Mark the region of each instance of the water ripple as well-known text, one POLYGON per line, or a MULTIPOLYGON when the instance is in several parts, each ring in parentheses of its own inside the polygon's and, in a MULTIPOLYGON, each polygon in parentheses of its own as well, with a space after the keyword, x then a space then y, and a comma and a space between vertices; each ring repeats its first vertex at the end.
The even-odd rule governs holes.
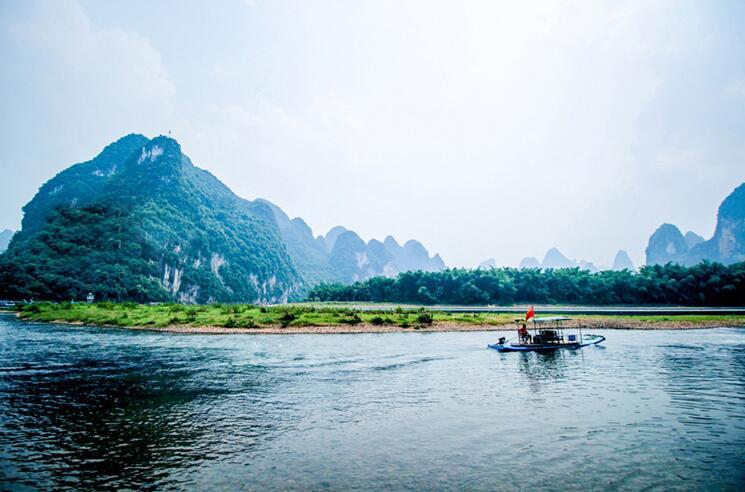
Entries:
POLYGON ((371 490, 474 489, 743 489, 745 480, 745 331, 729 328, 680 332, 605 332, 606 347, 544 354, 501 354, 484 349, 494 333, 464 333, 304 336, 178 336, 104 329, 30 324, 0 317, 0 488, 46 489, 320 489, 371 490))

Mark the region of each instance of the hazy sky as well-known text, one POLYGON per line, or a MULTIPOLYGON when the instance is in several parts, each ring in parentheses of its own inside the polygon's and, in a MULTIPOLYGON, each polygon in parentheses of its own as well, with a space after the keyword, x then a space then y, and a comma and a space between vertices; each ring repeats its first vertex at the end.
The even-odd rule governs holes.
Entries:
POLYGON ((745 176, 745 1, 540 2, 264 1, 0 1, 0 145, 1 149, 0 228, 19 228, 22 207, 44 181, 71 164, 90 159, 110 142, 132 131, 151 136, 172 131, 194 163, 211 171, 242 197, 270 199, 292 216, 302 216, 318 235, 341 223, 367 239, 392 234, 401 241, 416 237, 451 265, 471 266, 489 257, 513 266, 524 256, 541 256, 553 245, 569 256, 608 265, 619 248, 628 250, 636 264, 642 263, 647 238, 664 221, 709 237, 713 233, 717 205, 745 176))

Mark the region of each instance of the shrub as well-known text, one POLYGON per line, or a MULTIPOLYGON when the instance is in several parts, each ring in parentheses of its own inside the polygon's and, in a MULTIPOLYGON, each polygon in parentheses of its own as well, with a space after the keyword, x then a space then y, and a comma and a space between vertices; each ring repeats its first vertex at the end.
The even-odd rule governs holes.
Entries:
POLYGON ((244 319, 239 322, 238 321, 238 326, 244 328, 252 328, 256 327, 256 323, 254 319, 244 319))
POLYGON ((33 304, 28 304, 23 307, 23 312, 28 313, 37 313, 41 312, 41 308, 38 304, 32 303, 33 304))
POLYGON ((236 322, 234 318, 233 317, 229 317, 224 323, 223 326, 227 328, 231 328, 236 327, 236 322))
POLYGON ((362 319, 356 314, 354 314, 354 315, 340 319, 340 322, 344 324, 356 325, 362 322, 362 319))
POLYGON ((403 321, 400 326, 403 328, 409 328, 410 326, 409 322, 407 321, 403 321))
POLYGON ((190 322, 194 322, 196 319, 199 311, 195 308, 191 308, 186 311, 187 320, 190 322))
POLYGON ((424 312, 420 312, 417 316, 416 319, 418 323, 425 325, 431 325, 433 322, 433 317, 431 313, 424 312))
POLYGON ((279 318, 282 327, 286 327, 296 319, 297 319, 297 316, 293 313, 289 311, 285 311, 279 318))
POLYGON ((376 316, 372 318, 371 318, 370 322, 374 325, 381 325, 385 324, 385 320, 381 317, 380 316, 376 316))

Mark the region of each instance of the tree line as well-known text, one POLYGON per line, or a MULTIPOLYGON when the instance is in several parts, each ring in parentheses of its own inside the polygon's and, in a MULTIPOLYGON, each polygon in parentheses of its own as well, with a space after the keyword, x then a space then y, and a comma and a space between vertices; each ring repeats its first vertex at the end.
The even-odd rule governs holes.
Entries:
POLYGON ((674 263, 644 266, 638 271, 604 271, 593 273, 577 268, 555 269, 525 269, 511 268, 469 269, 455 268, 437 272, 412 271, 401 273, 394 278, 376 277, 349 285, 324 283, 316 286, 309 292, 308 301, 341 301, 471 305, 527 303, 548 304, 582 304, 603 305, 624 304, 745 306, 745 262, 727 265, 705 261, 697 265, 686 267, 674 263))

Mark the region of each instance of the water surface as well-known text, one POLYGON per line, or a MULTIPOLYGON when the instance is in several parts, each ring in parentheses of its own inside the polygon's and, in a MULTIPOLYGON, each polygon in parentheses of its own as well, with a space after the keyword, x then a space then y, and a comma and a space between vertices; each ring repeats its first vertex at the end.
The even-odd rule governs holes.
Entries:
POLYGON ((0 315, 0 489, 143 488, 253 490, 278 489, 558 489, 743 489, 745 485, 745 330, 729 328, 687 331, 596 331, 608 337, 605 346, 543 354, 500 354, 484 347, 498 338, 490 332, 333 335, 234 336, 182 335, 26 323, 0 315))

